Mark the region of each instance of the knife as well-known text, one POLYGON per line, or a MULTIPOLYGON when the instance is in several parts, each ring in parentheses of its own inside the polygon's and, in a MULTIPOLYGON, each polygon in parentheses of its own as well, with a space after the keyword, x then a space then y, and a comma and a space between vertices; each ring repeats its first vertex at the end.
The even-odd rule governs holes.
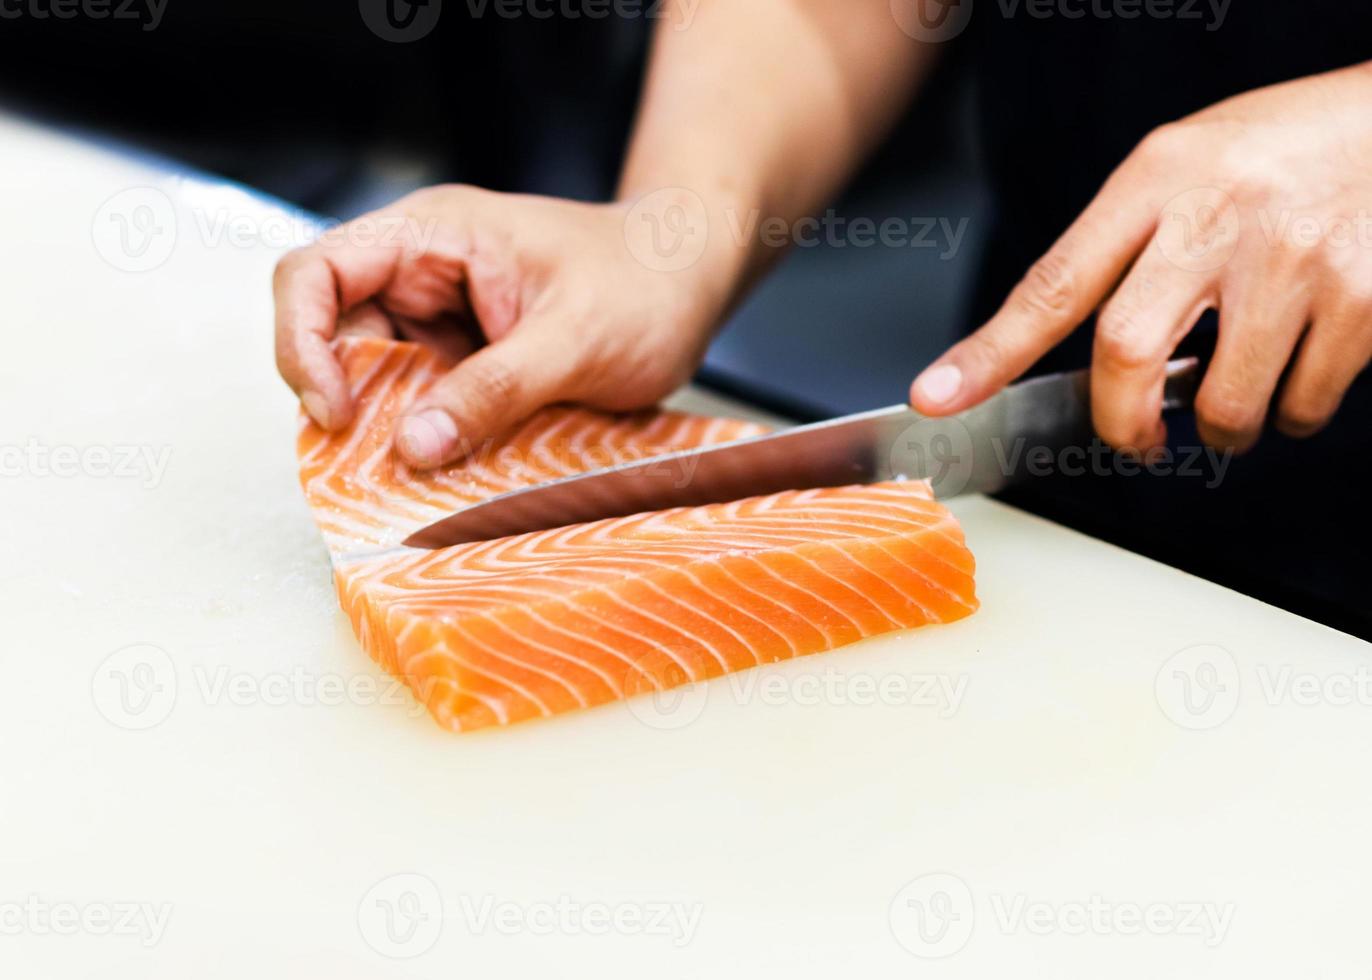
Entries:
MULTIPOLYGON (((995 492, 1019 480, 1066 448, 1086 445, 1091 439, 1088 369, 1040 377, 1012 385, 971 409, 947 417, 927 417, 902 404, 749 438, 655 456, 507 492, 462 509, 409 535, 404 545, 431 549, 654 510, 719 503, 794 489, 828 487, 906 479, 929 479, 937 497, 995 492)), ((1190 408, 1200 377, 1198 359, 1186 358, 1168 363, 1164 397, 1164 410, 1190 408)))

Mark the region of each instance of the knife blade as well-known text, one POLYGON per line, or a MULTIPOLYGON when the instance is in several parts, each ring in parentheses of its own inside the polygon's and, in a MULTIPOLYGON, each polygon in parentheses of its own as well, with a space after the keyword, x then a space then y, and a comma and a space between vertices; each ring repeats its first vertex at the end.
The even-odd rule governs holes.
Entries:
MULTIPOLYGON (((567 477, 502 494, 462 509, 409 535, 405 546, 431 549, 660 509, 727 502, 781 491, 909 479, 929 479, 937 497, 996 492, 1024 477, 1029 460, 1073 446, 1084 446, 1092 437, 1087 369, 1036 378, 1010 386, 970 410, 946 417, 927 417, 902 404, 725 443, 673 452, 567 477)), ((1200 376, 1198 360, 1188 357, 1168 364, 1163 409, 1190 408, 1200 376)))

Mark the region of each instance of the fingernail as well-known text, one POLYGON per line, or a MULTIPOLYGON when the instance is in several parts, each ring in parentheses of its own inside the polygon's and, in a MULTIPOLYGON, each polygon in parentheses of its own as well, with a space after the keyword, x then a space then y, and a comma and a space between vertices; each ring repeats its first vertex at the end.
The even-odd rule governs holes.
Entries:
POLYGON ((408 416, 402 420, 397 436, 398 447, 406 458, 417 465, 428 467, 436 466, 456 443, 458 434, 456 425, 449 414, 439 409, 427 409, 414 415, 408 416))
POLYGON ((923 398, 932 404, 942 404, 952 401, 960 391, 963 381, 961 369, 951 363, 933 367, 924 372, 917 381, 917 387, 923 398))
POLYGON ((317 392, 309 391, 303 394, 301 398, 302 404, 307 414, 321 427, 328 429, 330 416, 329 407, 326 399, 317 392))

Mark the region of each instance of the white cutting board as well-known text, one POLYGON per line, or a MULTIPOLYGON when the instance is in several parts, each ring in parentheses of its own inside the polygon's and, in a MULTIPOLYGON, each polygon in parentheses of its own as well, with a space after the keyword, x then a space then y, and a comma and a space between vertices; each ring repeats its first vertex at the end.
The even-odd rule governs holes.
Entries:
POLYGON ((440 731, 362 655, 335 603, 324 549, 296 489, 293 400, 272 371, 269 276, 278 247, 247 242, 257 232, 279 242, 292 227, 236 191, 190 183, 12 122, 0 124, 0 260, 6 345, 0 361, 0 445, 70 446, 81 475, 60 476, 8 447, 0 493, 0 595, 6 627, 0 683, 0 975, 27 978, 274 978, 994 976, 1345 976, 1365 968, 1372 809, 1372 705, 1339 695, 1370 666, 1368 645, 981 498, 955 503, 979 563, 980 612, 971 619, 719 681, 668 704, 641 701, 463 737, 440 731), (153 229, 153 271, 124 272, 109 264, 111 195, 146 184, 166 192, 172 212, 128 215, 131 233, 153 229), (148 451, 126 476, 106 473, 98 449, 148 451), (1316 686, 1311 705, 1290 694, 1294 677, 1316 686), (1186 703, 1184 683, 1215 696, 1186 703))

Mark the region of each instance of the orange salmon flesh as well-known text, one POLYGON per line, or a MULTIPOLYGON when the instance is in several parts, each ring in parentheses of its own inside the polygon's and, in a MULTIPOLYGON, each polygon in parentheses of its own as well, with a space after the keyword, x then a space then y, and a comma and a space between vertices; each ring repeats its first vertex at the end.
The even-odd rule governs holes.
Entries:
POLYGON ((429 551, 399 545, 411 532, 463 506, 510 489, 649 455, 755 435, 764 430, 748 423, 659 411, 616 416, 568 406, 544 409, 501 440, 467 447, 467 459, 432 473, 410 471, 390 449, 393 424, 450 365, 421 345, 354 338, 336 345, 358 406, 351 426, 329 435, 301 414, 298 444, 301 485, 330 552, 339 599, 364 650, 386 670, 404 680, 440 724, 456 732, 544 717, 837 647, 890 631, 961 619, 975 611, 974 563, 958 523, 920 481, 780 493, 726 504, 654 512, 429 551))

